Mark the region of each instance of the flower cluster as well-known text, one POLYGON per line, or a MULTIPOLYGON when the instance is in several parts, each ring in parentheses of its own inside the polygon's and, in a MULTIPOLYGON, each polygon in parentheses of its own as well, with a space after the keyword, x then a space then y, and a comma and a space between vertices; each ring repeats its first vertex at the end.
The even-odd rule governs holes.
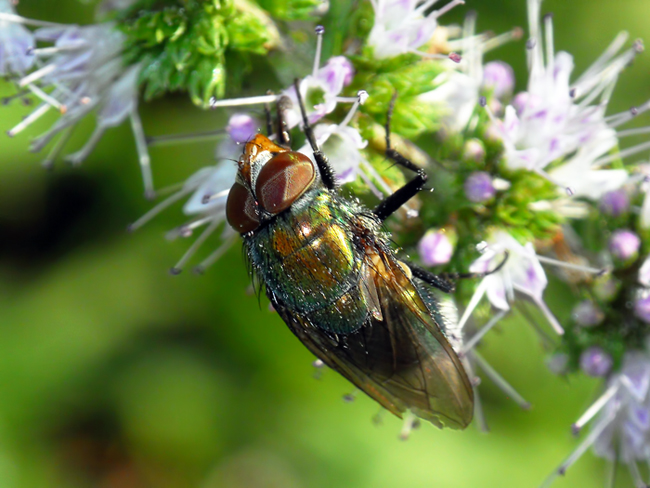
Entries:
MULTIPOLYGON (((556 375, 581 374, 603 379, 604 393, 573 426, 576 433, 594 418, 592 430, 554 474, 563 473, 592 445, 596 455, 627 464, 639 487, 642 483, 636 463, 650 459, 650 402, 650 165, 628 159, 650 148, 648 141, 625 148, 627 137, 650 133, 649 128, 623 129, 624 125, 650 108, 649 100, 621 114, 607 112, 618 78, 644 49, 641 40, 631 41, 621 32, 590 67, 576 78, 572 54, 554 49, 552 15, 541 16, 541 0, 528 0, 527 40, 520 45, 528 67, 525 91, 515 93, 515 72, 505 61, 484 62, 484 54, 525 36, 519 27, 498 35, 476 32, 477 15, 468 12, 462 26, 439 26, 442 15, 465 2, 454 0, 434 10, 435 0, 369 0, 375 22, 350 25, 350 32, 339 32, 346 50, 322 62, 324 27, 317 25, 314 55, 304 67, 278 20, 306 19, 325 10, 315 2, 289 2, 293 9, 268 1, 263 9, 254 2, 165 2, 162 6, 151 0, 104 1, 99 14, 110 21, 85 26, 52 24, 20 17, 9 0, 0 0, 0 74, 14 80, 21 97, 28 95, 40 101, 36 109, 7 133, 17 135, 53 108, 62 115, 52 128, 31 143, 36 152, 59 136, 45 162, 49 166, 67 142, 77 122, 95 110, 98 125, 85 146, 66 158, 76 165, 85 159, 107 129, 130 119, 147 193, 155 194, 148 147, 185 139, 203 138, 206 134, 146 137, 137 112, 140 88, 146 100, 169 91, 185 90, 198 107, 229 111, 226 128, 206 135, 217 138, 216 162, 188 176, 175 191, 129 227, 134 230, 181 200, 186 222, 168 233, 168 238, 187 238, 202 230, 170 272, 179 274, 215 232, 220 243, 194 269, 202 273, 237 241, 237 233, 226 224, 226 203, 237 171, 236 160, 244 144, 264 129, 274 139, 297 138, 297 151, 314 159, 310 144, 304 138, 299 100, 305 101, 306 117, 318 145, 329 158, 339 183, 365 200, 383 198, 404 184, 408 176, 386 163, 387 130, 400 153, 428 172, 433 192, 423 192, 387 223, 395 242, 423 268, 435 267, 458 282, 453 297, 461 313, 445 334, 466 369, 477 399, 476 417, 480 427, 487 426, 478 400, 479 370, 524 409, 530 405, 479 353, 481 339, 507 315, 521 314, 528 321, 527 302, 543 316, 547 325, 532 324, 553 350, 548 366, 556 375), (263 94, 225 98, 227 75, 252 69, 250 59, 270 53, 276 56, 266 69, 277 69, 277 82, 263 94), (573 306, 570 319, 562 321, 547 303, 550 272, 571 285, 573 306), (255 108, 265 106, 266 125, 255 108)), ((415 418, 407 417, 402 436, 407 437, 415 418)), ((237 84, 228 91, 239 95, 237 84)))

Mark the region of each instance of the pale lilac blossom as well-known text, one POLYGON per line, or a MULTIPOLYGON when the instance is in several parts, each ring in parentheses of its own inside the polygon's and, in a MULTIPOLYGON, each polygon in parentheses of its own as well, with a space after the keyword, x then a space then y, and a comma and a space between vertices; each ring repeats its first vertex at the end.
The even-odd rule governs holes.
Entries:
MULTIPOLYGON (((353 181, 360 176, 378 196, 391 192, 389 187, 383 183, 381 191, 376 188, 372 180, 384 183, 381 178, 366 160, 362 152, 368 143, 362 137, 358 130, 348 125, 354 117, 359 106, 365 102, 369 95, 364 91, 360 91, 357 95, 357 100, 344 119, 340 124, 328 124, 324 123, 318 124, 312 129, 317 143, 328 159, 337 176, 337 180, 341 185, 353 181)), ((311 146, 307 143, 298 151, 307 155, 315 162, 311 146)))
MULTIPOLYGON (((348 183, 355 180, 362 170, 362 164, 366 161, 361 151, 367 146, 367 141, 362 138, 358 130, 349 126, 343 126, 336 124, 319 124, 314 127, 314 134, 319 145, 323 151, 327 155, 331 165, 337 175, 337 179, 340 184, 348 183)), ((313 154, 310 147, 306 145, 298 151, 313 157, 313 154)))
POLYGON ((548 478, 543 486, 549 486, 558 475, 562 475, 591 447, 596 455, 613 463, 622 463, 627 465, 635 486, 640 488, 647 486, 641 476, 638 464, 645 465, 650 462, 650 368, 650 357, 647 352, 631 351, 624 356, 621 370, 608 376, 605 390, 572 426, 573 433, 578 434, 591 421, 590 430, 575 449, 548 478))
POLYGON ((24 30, 23 25, 34 25, 40 28, 33 33, 34 38, 41 42, 54 44, 49 47, 32 48, 28 52, 36 69, 28 73, 20 73, 17 83, 20 88, 28 90, 41 101, 36 109, 8 132, 11 137, 17 135, 53 109, 62 115, 50 129, 32 141, 31 150, 38 153, 54 139, 58 139, 43 162, 44 166, 51 166, 69 140, 71 133, 78 122, 95 110, 97 119, 96 128, 85 145, 78 151, 65 157, 71 164, 79 164, 90 154, 106 130, 130 119, 142 172, 146 194, 152 197, 154 189, 147 146, 137 108, 140 65, 125 66, 122 58, 125 36, 112 22, 85 26, 55 24, 28 19, 16 15, 5 17, 0 9, 0 24, 8 24, 0 29, 0 53, 9 46, 3 35, 19 28, 24 30))
POLYGON ((530 297, 536 302, 543 303, 543 292, 547 285, 547 278, 534 250, 532 243, 528 243, 524 246, 506 232, 502 231, 494 232, 488 241, 487 249, 483 253, 470 267, 469 271, 473 273, 485 273, 496 268, 508 251, 508 259, 501 269, 484 277, 481 283, 485 289, 488 299, 493 306, 501 310, 508 310, 515 297, 516 290, 530 297))
MULTIPOLYGON (((351 62, 344 56, 331 57, 324 66, 320 67, 322 44, 322 37, 325 31, 322 26, 317 26, 316 30, 317 38, 317 47, 311 74, 301 79, 298 85, 300 94, 304 103, 308 121, 311 125, 335 110, 338 103, 353 103, 357 101, 357 97, 340 97, 342 90, 351 83, 354 76, 354 69, 351 62)), ((295 87, 292 85, 277 95, 273 94, 234 99, 217 100, 213 98, 210 103, 211 108, 235 107, 260 104, 281 103, 283 120, 287 129, 302 125, 302 116, 295 87)))
MULTIPOLYGON (((549 309, 543 299, 543 294, 548 282, 538 257, 531 242, 522 245, 505 231, 497 230, 489 237, 481 255, 470 267, 470 272, 479 274, 490 273, 482 278, 461 319, 461 324, 465 323, 485 294, 492 306, 504 313, 510 310, 515 298, 515 293, 519 293, 525 296, 535 303, 544 314, 555 331, 560 335, 564 332, 558 321, 549 309), (503 262, 507 255, 507 261, 503 262)), ((557 265, 569 265, 545 257, 545 261, 551 261, 557 265)))
POLYGON ((619 188, 627 179, 627 171, 602 169, 617 157, 623 157, 641 151, 647 144, 628 149, 614 156, 609 153, 618 146, 619 138, 629 134, 616 131, 617 127, 648 108, 647 104, 629 113, 605 116, 607 105, 619 74, 643 48, 639 41, 626 51, 620 51, 628 36, 621 33, 593 65, 586 70, 574 83, 569 82, 574 65, 572 56, 565 52, 554 53, 552 23, 550 16, 544 17, 544 30, 540 20, 540 0, 529 0, 530 38, 528 44, 529 78, 527 91, 516 96, 512 105, 506 107, 505 118, 496 125, 501 128, 507 166, 512 169, 526 169, 537 173, 563 188, 571 195, 597 200, 605 193, 619 188), (557 161, 564 162, 547 173, 548 164, 557 161))
POLYGON ((374 25, 369 35, 367 43, 373 48, 373 54, 376 59, 386 59, 402 54, 415 52, 431 39, 437 26, 437 18, 457 5, 464 4, 464 0, 453 0, 440 9, 426 14, 427 10, 437 2, 437 0, 371 0, 375 15, 374 25))
MULTIPOLYGON (((217 261, 230 247, 236 240, 237 233, 228 225, 224 225, 226 220, 226 206, 229 192, 235 180, 238 168, 233 160, 241 151, 238 142, 231 135, 218 144, 216 154, 221 157, 216 165, 202 168, 189 177, 182 185, 180 189, 162 201, 139 219, 129 226, 130 231, 134 231, 143 226, 156 216, 177 202, 187 198, 183 208, 183 213, 190 217, 189 221, 166 234, 169 239, 184 238, 192 236, 197 229, 204 228, 200 234, 179 261, 169 270, 173 274, 178 274, 213 233, 221 229, 221 245, 195 268, 195 272, 202 272, 217 261)), ((236 117, 234 122, 231 116, 231 124, 244 118, 236 117)))
POLYGON ((418 100, 423 103, 436 105, 441 112, 441 121, 444 128, 454 133, 461 132, 470 124, 480 99, 480 94, 483 87, 484 77, 483 57, 485 53, 519 37, 521 33, 519 28, 494 37, 488 34, 476 34, 476 15, 471 13, 466 16, 460 38, 448 41, 448 48, 462 52, 462 58, 455 58, 446 62, 447 69, 433 80, 435 89, 418 96, 418 100))
POLYGON ((259 128, 259 123, 255 118, 248 114, 244 113, 234 113, 229 119, 229 121, 226 127, 226 131, 234 142, 239 143, 246 143, 255 136, 259 128))
MULTIPOLYGON (((343 56, 337 56, 332 58, 322 67, 314 70, 312 74, 303 78, 299 84, 299 90, 305 106, 309 123, 313 124, 335 109, 339 100, 339 96, 344 87, 350 84, 354 73, 352 65, 348 59, 343 56)), ((285 123, 291 128, 302 124, 302 119, 296 94, 295 87, 291 86, 282 93, 291 101, 291 106, 284 110, 285 123)))
POLYGON ((35 58, 31 52, 35 45, 35 39, 33 33, 19 23, 13 22, 2 17, 1 14, 16 15, 12 0, 0 0, 0 76, 22 76, 31 68, 34 62, 35 58))

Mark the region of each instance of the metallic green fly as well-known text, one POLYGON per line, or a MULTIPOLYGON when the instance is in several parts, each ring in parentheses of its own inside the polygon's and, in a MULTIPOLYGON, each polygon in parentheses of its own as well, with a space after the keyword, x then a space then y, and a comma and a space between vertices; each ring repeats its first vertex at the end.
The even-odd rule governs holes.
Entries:
POLYGON ((247 143, 238 164, 238 173, 227 202, 227 218, 230 225, 242 235, 246 253, 253 271, 265 286, 271 303, 290 329, 313 354, 395 415, 401 417, 408 411, 441 427, 464 429, 472 421, 474 400, 472 386, 458 356, 450 344, 451 324, 442 314, 440 305, 428 288, 432 286, 447 292, 453 287, 446 280, 398 259, 390 246, 390 235, 382 230, 382 222, 422 189, 427 179, 426 173, 391 148, 388 129, 386 155, 396 163, 416 173, 415 177, 371 210, 340 195, 336 184, 335 175, 325 155, 320 151, 306 117, 299 91, 296 87, 302 112, 304 132, 313 150, 314 163, 305 155, 278 144, 260 133, 247 143))

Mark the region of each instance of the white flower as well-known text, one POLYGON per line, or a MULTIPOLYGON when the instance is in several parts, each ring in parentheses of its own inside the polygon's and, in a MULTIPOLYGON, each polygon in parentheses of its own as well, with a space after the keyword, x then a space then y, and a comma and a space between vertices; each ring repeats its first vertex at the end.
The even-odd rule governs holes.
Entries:
POLYGON ((646 487, 639 472, 638 463, 646 464, 650 459, 650 355, 646 352, 636 351, 625 354, 621 371, 610 375, 605 392, 591 405, 572 427, 576 434, 594 418, 590 431, 579 445, 551 475, 545 484, 550 484, 557 475, 563 475, 570 466, 575 463, 591 445, 596 455, 614 462, 626 463, 636 487, 646 487))
POLYGON ((621 169, 599 169, 593 166, 593 162, 616 147, 618 141, 614 131, 610 129, 601 133, 599 138, 579 147, 574 155, 569 158, 565 163, 549 172, 550 177, 562 186, 569 189, 571 195, 577 197, 584 197, 596 201, 600 199, 604 194, 619 188, 628 180, 628 171, 621 169))
MULTIPOLYGON (((368 144, 361 136, 358 130, 348 125, 353 118, 359 106, 367 101, 368 95, 364 90, 358 92, 356 101, 344 119, 340 124, 318 124, 313 129, 316 142, 327 157, 329 162, 336 174, 338 182, 342 184, 352 182, 359 176, 363 179, 371 190, 380 197, 384 196, 375 186, 372 180, 377 181, 381 186, 384 193, 391 193, 390 189, 367 161, 361 152, 368 144)), ((297 151, 306 155, 315 162, 311 146, 307 143, 297 151)))
MULTIPOLYGON (((16 16, 10 18, 13 27, 23 27, 19 24, 45 26, 35 31, 34 36, 39 41, 53 43, 53 46, 31 50, 31 56, 36 58, 36 70, 21 77, 17 84, 30 91, 43 102, 20 123, 7 132, 11 136, 17 135, 53 108, 60 112, 61 116, 51 128, 32 142, 31 151, 40 151, 59 135, 59 139, 43 163, 48 166, 52 164, 67 142, 75 125, 95 109, 97 114, 97 127, 85 145, 65 159, 74 164, 79 164, 89 155, 108 128, 117 126, 129 118, 134 133, 146 194, 153 196, 153 183, 144 132, 137 112, 138 90, 138 81, 141 65, 124 66, 122 55, 125 37, 112 22, 86 26, 49 24, 16 16)), ((8 21, 0 17, 0 23, 8 21)), ((0 43, 4 42, 0 33, 0 43)))
POLYGON ((516 297, 515 292, 522 294, 531 300, 543 313, 556 333, 563 334, 564 330, 543 300, 543 294, 548 282, 541 262, 580 271, 601 274, 603 270, 560 261, 536 254, 532 243, 521 244, 504 230, 497 230, 490 235, 486 243, 481 244, 483 254, 470 267, 470 272, 480 275, 484 275, 468 304, 459 322, 462 329, 485 294, 492 305, 499 311, 495 319, 487 329, 493 326, 502 317, 509 312, 516 297))
MULTIPOLYGON (((31 53, 35 44, 35 40, 33 34, 23 26, 5 19, 0 16, 0 76, 17 75, 22 75, 32 67, 35 58, 31 53)), ((0 0, 0 14, 16 15, 12 0, 0 0)))
POLYGON ((638 40, 630 49, 619 53, 628 36, 621 33, 594 64, 590 67, 572 84, 570 80, 574 66, 573 57, 565 52, 553 53, 552 21, 549 16, 545 17, 545 35, 543 39, 540 17, 540 0, 528 0, 531 39, 527 43, 529 59, 529 78, 527 91, 516 96, 512 104, 506 108, 504 120, 497 122, 504 143, 506 165, 512 169, 525 169, 538 173, 571 194, 597 200, 605 193, 621 186, 626 181, 626 172, 622 170, 606 170, 600 169, 618 157, 622 158, 648 147, 647 143, 612 155, 608 153, 618 147, 620 137, 632 134, 615 131, 617 127, 648 108, 647 104, 628 113, 606 116, 606 109, 619 74, 643 48, 638 40), (545 171, 548 165, 556 160, 564 163, 550 172, 545 171))
MULTIPOLYGON (((314 71, 299 82, 300 95, 305 105, 306 114, 310 124, 314 123, 333 111, 339 102, 350 103, 357 101, 357 97, 340 97, 342 89, 351 83, 354 73, 352 65, 343 55, 331 58, 322 68, 315 67, 314 71)), ((267 95, 235 99, 211 100, 211 108, 252 105, 281 102, 282 108, 283 121, 288 129, 302 125, 302 117, 294 85, 282 91, 280 95, 267 95)), ((318 54, 314 63, 320 62, 318 54)))
POLYGON ((221 227, 223 228, 220 238, 223 243, 195 268, 195 272, 201 273, 220 258, 230 247, 234 242, 238 234, 228 225, 222 225, 226 220, 226 206, 229 192, 234 182, 237 171, 237 165, 231 161, 222 161, 216 165, 201 169, 188 178, 183 185, 182 189, 161 202, 136 222, 129 227, 131 231, 136 230, 172 204, 190 195, 183 207, 183 212, 193 219, 167 233, 168 240, 180 237, 186 238, 192 236, 196 229, 205 227, 178 262, 169 270, 173 274, 179 274, 186 264, 211 235, 221 227))
MULTIPOLYGON (((351 82, 354 72, 352 65, 343 55, 332 58, 323 66, 301 80, 299 86, 300 93, 305 105, 308 120, 311 125, 333 111, 336 107, 342 89, 351 82)), ((302 123, 302 117, 295 91, 295 87, 291 86, 282 93, 291 100, 291 106, 283 112, 288 129, 294 127, 302 123)))
POLYGON ((421 95, 417 98, 424 103, 438 105, 441 112, 441 121, 445 128, 453 132, 461 132, 467 127, 479 101, 481 88, 485 85, 483 58, 485 53, 513 39, 519 38, 521 33, 519 28, 495 37, 485 34, 475 34, 476 14, 467 14, 460 38, 448 42, 447 47, 462 52, 462 58, 445 62, 447 70, 436 77, 433 82, 438 87, 421 95))
POLYGON ((440 85, 435 89, 417 97, 422 103, 439 105, 441 112, 441 121, 445 128, 456 133, 460 132, 467 126, 479 100, 479 89, 481 85, 481 81, 462 72, 450 70, 442 73, 434 79, 434 83, 440 85))
MULTIPOLYGON (((331 57, 324 66, 320 67, 322 44, 322 38, 325 31, 322 26, 316 26, 317 44, 312 73, 301 80, 298 85, 300 94, 305 107, 306 115, 309 123, 313 124, 334 110, 339 102, 352 103, 357 101, 357 97, 340 97, 342 90, 351 83, 354 75, 354 69, 352 63, 344 56, 331 57)), ((283 121, 288 130, 302 124, 302 116, 295 87, 292 85, 284 90, 278 95, 266 95, 233 99, 217 100, 213 98, 210 103, 211 108, 230 107, 239 107, 249 105, 280 103, 282 111, 283 121)))
POLYGON ((424 12, 437 2, 436 0, 419 1, 415 0, 371 0, 375 13, 375 22, 368 38, 368 45, 374 48, 374 58, 383 59, 415 51, 431 38, 437 26, 437 18, 459 4, 464 4, 464 0, 454 0, 450 2, 441 9, 433 11, 426 16, 424 12))
POLYGON ((481 286, 485 286, 488 299, 493 306, 501 310, 510 310, 510 303, 514 301, 514 291, 520 292, 528 296, 538 305, 543 303, 543 294, 548 282, 544 271, 538 259, 533 246, 530 242, 523 246, 515 239, 504 231, 497 231, 490 236, 486 250, 470 267, 470 272, 477 273, 485 273, 497 268, 508 251, 508 259, 499 271, 484 276, 481 286))

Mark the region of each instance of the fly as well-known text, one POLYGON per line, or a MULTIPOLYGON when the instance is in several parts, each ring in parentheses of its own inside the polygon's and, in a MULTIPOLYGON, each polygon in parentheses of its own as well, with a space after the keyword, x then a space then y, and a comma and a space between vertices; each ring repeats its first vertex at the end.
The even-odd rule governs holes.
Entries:
MULTIPOLYGON (((273 306, 292 332, 319 360, 342 375, 385 408, 400 418, 409 412, 440 427, 465 429, 472 420, 474 404, 472 385, 451 343, 451 325, 441 312, 441 306, 429 288, 450 292, 454 287, 449 281, 398 259, 390 246, 390 235, 381 229, 383 222, 422 189, 427 180, 426 173, 391 147, 389 127, 392 103, 386 129, 386 156, 397 164, 416 173, 413 178, 371 210, 342 196, 337 188, 335 173, 317 143, 307 119, 300 91, 295 83, 305 134, 313 151, 313 160, 259 134, 247 143, 239 160, 236 181, 230 191, 226 208, 228 223, 243 236, 245 251, 255 275, 260 279, 273 306)), ((280 122, 278 141, 287 140, 280 122)))

